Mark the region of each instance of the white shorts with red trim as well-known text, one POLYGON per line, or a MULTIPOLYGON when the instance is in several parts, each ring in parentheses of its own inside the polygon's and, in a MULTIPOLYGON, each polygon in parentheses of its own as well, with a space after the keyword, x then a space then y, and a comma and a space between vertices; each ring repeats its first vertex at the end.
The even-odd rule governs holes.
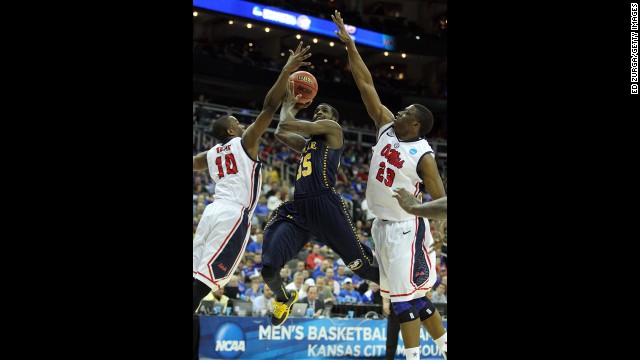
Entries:
POLYGON ((250 221, 246 221, 245 208, 238 204, 223 200, 217 199, 211 204, 207 205, 199 222, 193 242, 193 277, 208 285, 214 291, 228 283, 239 263, 250 236, 250 221), (216 276, 211 266, 216 266, 216 276), (246 236, 238 236, 245 232, 246 236), (236 249, 230 252, 231 248, 236 249))
POLYGON ((429 247, 433 241, 427 219, 417 217, 413 220, 403 221, 387 221, 376 218, 372 225, 372 235, 375 248, 375 252, 380 268, 380 287, 382 297, 390 298, 390 302, 401 302, 423 297, 436 281, 437 274, 435 268, 435 262, 436 256, 435 252, 428 253, 429 247))

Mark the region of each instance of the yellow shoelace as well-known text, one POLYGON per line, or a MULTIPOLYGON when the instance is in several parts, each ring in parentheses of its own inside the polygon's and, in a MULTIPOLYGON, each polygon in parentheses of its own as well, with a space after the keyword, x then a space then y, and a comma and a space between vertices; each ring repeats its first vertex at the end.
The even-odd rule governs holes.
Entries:
POLYGON ((275 304, 274 302, 274 315, 278 318, 280 318, 288 308, 287 307, 284 303, 280 302, 276 302, 275 304))

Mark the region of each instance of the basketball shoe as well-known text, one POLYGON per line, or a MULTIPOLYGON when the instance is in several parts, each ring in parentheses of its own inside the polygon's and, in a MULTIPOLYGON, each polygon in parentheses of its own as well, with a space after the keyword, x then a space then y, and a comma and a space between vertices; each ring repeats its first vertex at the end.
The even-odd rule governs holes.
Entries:
POLYGON ((279 302, 274 299, 273 302, 274 306, 274 310, 271 319, 271 324, 275 326, 281 325, 288 317, 290 313, 292 305, 298 300, 298 292, 295 290, 291 290, 289 293, 289 299, 285 302, 279 302))

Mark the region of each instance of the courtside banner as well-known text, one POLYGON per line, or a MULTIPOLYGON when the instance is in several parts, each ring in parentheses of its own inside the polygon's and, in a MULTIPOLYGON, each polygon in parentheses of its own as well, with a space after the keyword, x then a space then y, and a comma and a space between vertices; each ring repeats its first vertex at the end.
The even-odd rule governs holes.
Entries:
MULTIPOLYGON (((277 327, 271 326, 269 317, 248 317, 200 316, 201 332, 199 352, 200 360, 225 359, 293 359, 297 360, 312 359, 384 359, 387 321, 381 320, 333 318, 329 319, 295 318, 288 318, 283 325, 277 327)), ((433 340, 422 327, 421 332, 421 359, 444 359, 433 340)), ((400 335, 395 358, 405 359, 402 338, 400 335)), ((443 320, 444 326, 447 327, 447 321, 443 320)))

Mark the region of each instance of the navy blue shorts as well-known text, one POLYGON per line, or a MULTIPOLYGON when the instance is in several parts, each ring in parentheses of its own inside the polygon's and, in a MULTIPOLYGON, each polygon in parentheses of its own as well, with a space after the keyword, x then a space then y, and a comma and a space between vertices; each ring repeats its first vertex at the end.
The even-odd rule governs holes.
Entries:
POLYGON ((340 256, 348 268, 357 273, 365 272, 370 268, 374 260, 371 249, 360 242, 356 234, 356 230, 351 217, 341 197, 332 188, 319 192, 296 195, 294 200, 281 204, 274 212, 265 230, 264 235, 262 260, 264 265, 269 265, 277 269, 283 268, 287 262, 296 257, 313 234, 322 244, 329 246, 334 252, 340 256))

